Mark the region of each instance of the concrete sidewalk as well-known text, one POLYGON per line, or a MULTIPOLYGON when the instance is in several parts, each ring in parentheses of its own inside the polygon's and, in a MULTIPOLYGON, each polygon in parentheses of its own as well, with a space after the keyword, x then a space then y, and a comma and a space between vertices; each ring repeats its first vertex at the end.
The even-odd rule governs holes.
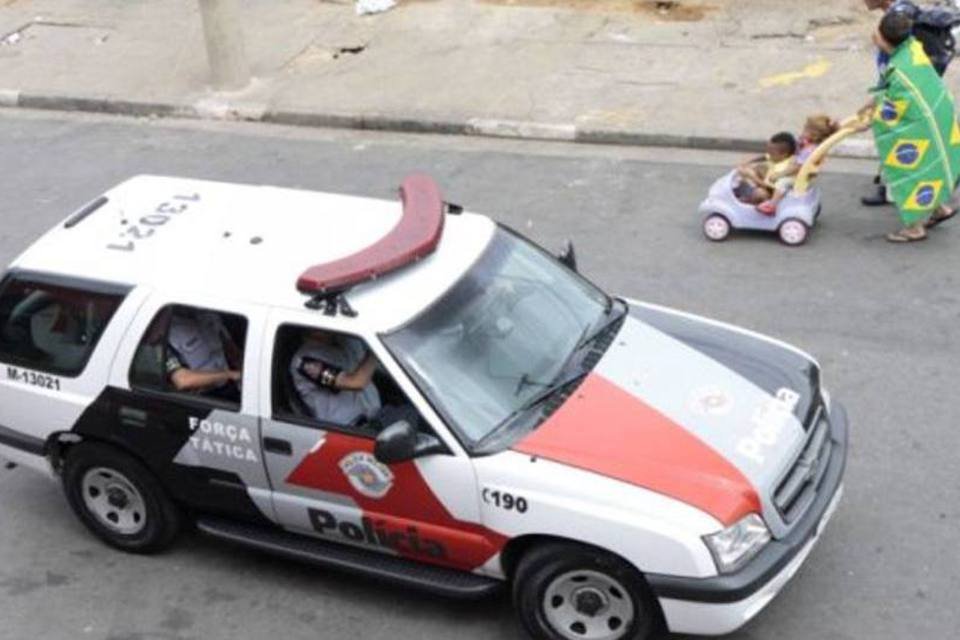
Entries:
MULTIPOLYGON (((778 129, 798 130, 806 114, 824 110, 838 117, 851 114, 864 100, 875 75, 868 35, 878 16, 866 13, 861 0, 680 0, 672 3, 641 0, 402 0, 392 12, 358 18, 350 0, 247 0, 242 3, 247 49, 256 78, 245 91, 229 94, 212 92, 196 0, 0 0, 0 105, 35 108, 72 109, 143 115, 246 119, 291 124, 524 137, 580 141, 734 149, 752 148, 778 129)), ((844 155, 870 156, 873 145, 866 139, 845 145, 844 155)))

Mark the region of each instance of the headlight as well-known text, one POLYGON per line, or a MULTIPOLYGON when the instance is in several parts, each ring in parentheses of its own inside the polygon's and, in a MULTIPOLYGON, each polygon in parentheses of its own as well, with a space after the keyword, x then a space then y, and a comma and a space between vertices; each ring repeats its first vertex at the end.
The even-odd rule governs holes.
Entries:
POLYGON ((703 537, 704 541, 711 552, 720 573, 729 573, 736 570, 757 554, 771 539, 770 533, 762 518, 754 513, 745 517, 733 525, 719 532, 703 537))

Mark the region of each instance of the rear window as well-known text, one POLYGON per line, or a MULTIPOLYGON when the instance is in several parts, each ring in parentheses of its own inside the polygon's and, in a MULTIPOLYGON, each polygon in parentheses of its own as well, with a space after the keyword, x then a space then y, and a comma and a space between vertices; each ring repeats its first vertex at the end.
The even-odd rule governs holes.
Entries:
POLYGON ((45 283, 29 279, 12 278, 7 282, 0 293, 0 361, 28 368, 70 377, 78 376, 83 370, 104 330, 123 299, 123 295, 88 290, 84 288, 45 283))

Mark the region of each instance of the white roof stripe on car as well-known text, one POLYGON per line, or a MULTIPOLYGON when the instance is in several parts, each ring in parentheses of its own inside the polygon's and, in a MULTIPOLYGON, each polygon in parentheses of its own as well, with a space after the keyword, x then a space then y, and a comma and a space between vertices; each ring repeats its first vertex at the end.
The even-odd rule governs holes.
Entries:
MULTIPOLYGON (((177 292, 212 295, 280 307, 301 308, 309 297, 296 290, 297 280, 306 268, 348 256, 371 246, 397 225, 402 212, 400 199, 384 200, 273 187, 154 176, 136 176, 105 193, 107 201, 68 228, 62 223, 48 232, 13 263, 13 268, 65 274, 86 279, 146 286, 177 292)), ((492 236, 494 225, 487 217, 464 214, 447 216, 444 233, 435 252, 416 263, 350 291, 349 302, 361 315, 356 324, 373 325, 374 330, 386 330, 405 323, 457 280, 477 258, 492 236)))

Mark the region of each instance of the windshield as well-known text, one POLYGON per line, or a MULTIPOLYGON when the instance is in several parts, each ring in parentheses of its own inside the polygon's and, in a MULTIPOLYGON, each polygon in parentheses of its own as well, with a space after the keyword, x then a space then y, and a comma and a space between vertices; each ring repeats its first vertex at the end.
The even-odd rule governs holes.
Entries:
POLYGON ((607 323, 613 303, 606 294, 538 248, 507 230, 498 229, 483 255, 453 288, 411 323, 383 338, 387 346, 470 448, 538 402, 558 381, 571 378, 568 371, 573 356, 598 328, 607 323))

